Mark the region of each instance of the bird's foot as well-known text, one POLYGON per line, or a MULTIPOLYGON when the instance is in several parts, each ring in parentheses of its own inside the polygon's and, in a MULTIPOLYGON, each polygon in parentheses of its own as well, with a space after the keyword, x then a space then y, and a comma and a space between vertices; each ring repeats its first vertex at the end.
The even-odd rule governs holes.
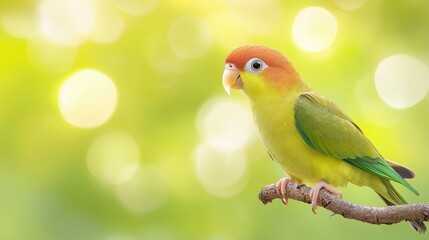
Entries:
POLYGON ((293 179, 289 178, 288 178, 284 177, 286 178, 281 178, 276 184, 276 190, 278 194, 282 196, 282 202, 286 205, 288 204, 287 189, 287 184, 293 179))
POLYGON ((321 181, 320 181, 311 189, 310 193, 310 197, 312 200, 312 210, 316 215, 316 210, 318 206, 317 203, 320 190, 323 188, 327 191, 333 194, 342 198, 342 193, 339 191, 331 187, 327 182, 321 181))

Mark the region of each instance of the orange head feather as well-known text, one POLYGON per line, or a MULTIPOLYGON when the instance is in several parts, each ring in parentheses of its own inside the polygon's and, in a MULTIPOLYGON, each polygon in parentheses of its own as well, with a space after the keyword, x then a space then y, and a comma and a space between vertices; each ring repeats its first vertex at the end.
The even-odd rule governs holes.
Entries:
MULTIPOLYGON (((259 83, 253 88, 260 88, 257 90, 263 90, 261 88, 272 90, 277 90, 281 91, 285 88, 293 86, 300 81, 299 75, 289 60, 285 56, 275 49, 261 45, 245 45, 234 50, 226 57, 226 67, 223 81, 225 89, 229 92, 229 87, 243 89, 245 93, 249 91, 250 85, 256 85, 249 80, 244 78, 244 76, 255 75, 259 75, 258 79, 262 79, 265 83, 263 85, 259 83)), ((248 77, 254 80, 253 77, 248 77)))
POLYGON ((271 67, 287 69, 290 64, 289 60, 284 56, 277 50, 266 46, 261 45, 257 45, 251 44, 253 45, 246 45, 238 48, 232 51, 227 57, 225 61, 228 63, 235 63, 237 68, 241 71, 243 71, 246 64, 249 59, 253 58, 258 58, 262 60, 266 63, 271 67))

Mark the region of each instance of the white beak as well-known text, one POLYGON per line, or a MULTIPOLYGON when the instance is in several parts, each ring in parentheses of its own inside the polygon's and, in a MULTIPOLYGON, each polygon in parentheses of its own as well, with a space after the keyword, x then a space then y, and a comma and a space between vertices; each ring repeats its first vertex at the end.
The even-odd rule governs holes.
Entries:
POLYGON ((231 87, 238 89, 242 89, 243 87, 239 72, 237 68, 236 68, 234 64, 227 63, 225 66, 225 71, 224 69, 222 80, 223 86, 226 92, 230 95, 231 95, 230 91, 231 87))

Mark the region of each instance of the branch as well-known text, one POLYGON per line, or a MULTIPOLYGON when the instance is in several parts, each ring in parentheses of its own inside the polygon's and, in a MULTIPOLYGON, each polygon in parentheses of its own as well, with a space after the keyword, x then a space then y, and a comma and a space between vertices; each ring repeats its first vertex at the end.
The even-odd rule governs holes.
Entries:
MULTIPOLYGON (((337 197, 322 189, 319 194, 318 205, 323 207, 329 210, 335 214, 339 214, 345 218, 358 220, 364 222, 374 224, 394 224, 403 221, 416 220, 429 221, 429 204, 410 204, 394 206, 378 207, 363 206, 355 204, 337 197)), ((292 181, 287 184, 287 197, 299 201, 306 203, 311 203, 311 199, 309 195, 311 188, 305 185, 299 185, 292 181)), ((277 193, 275 184, 270 184, 261 189, 259 195, 259 199, 265 204, 273 201, 274 199, 283 197, 277 193)))

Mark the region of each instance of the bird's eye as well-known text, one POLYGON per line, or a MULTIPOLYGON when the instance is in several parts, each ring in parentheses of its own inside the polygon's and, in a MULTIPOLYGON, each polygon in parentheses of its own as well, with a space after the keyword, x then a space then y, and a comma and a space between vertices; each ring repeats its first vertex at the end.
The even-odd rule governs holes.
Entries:
POLYGON ((257 71, 259 71, 262 66, 262 62, 258 60, 256 60, 252 62, 251 65, 252 70, 257 71))
POLYGON ((246 65, 246 70, 253 73, 258 73, 260 72, 267 67, 267 64, 261 60, 257 58, 253 58, 249 60, 246 65))

